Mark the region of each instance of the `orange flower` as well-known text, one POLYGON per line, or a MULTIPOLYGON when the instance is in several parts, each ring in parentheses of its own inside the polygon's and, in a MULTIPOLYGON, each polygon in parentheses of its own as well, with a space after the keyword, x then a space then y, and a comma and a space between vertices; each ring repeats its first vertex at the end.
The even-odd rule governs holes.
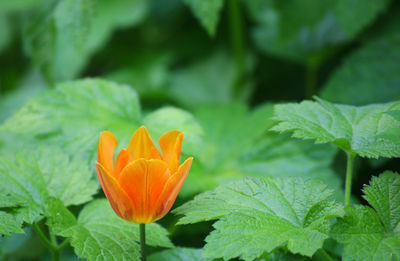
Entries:
POLYGON ((155 146, 146 128, 142 125, 134 134, 127 148, 120 151, 116 159, 115 164, 113 164, 113 156, 117 141, 112 132, 104 131, 101 133, 98 147, 98 161, 96 164, 96 169, 102 188, 112 207, 116 214, 123 219, 132 222, 140 224, 147 224, 162 218, 168 213, 172 206, 187 175, 192 163, 193 157, 188 158, 183 164, 179 163, 183 133, 176 131, 171 131, 163 135, 159 140, 162 156, 155 146))

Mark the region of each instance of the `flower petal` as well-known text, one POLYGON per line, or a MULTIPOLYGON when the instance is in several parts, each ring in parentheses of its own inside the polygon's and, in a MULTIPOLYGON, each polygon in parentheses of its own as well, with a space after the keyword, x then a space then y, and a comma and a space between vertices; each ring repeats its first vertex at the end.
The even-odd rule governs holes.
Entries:
POLYGON ((129 161, 129 154, 127 150, 128 149, 122 149, 119 153, 116 159, 115 165, 113 173, 113 176, 118 180, 120 176, 122 170, 128 165, 129 161))
POLYGON ((130 161, 132 162, 133 161, 141 158, 146 159, 161 159, 161 157, 160 153, 154 144, 147 130, 144 126, 142 126, 136 131, 132 137, 128 147, 127 148, 128 151, 130 156, 130 161))
POLYGON ((135 214, 135 210, 131 200, 126 193, 120 186, 118 182, 108 171, 108 170, 99 163, 96 163, 96 171, 102 188, 111 206, 116 214, 123 219, 128 221, 132 221, 135 214))
POLYGON ((120 184, 132 201, 137 211, 137 215, 136 219, 139 223, 143 223, 147 224, 152 222, 152 213, 154 213, 154 209, 159 197, 163 190, 166 183, 171 176, 167 164, 161 160, 155 159, 146 160, 144 159, 138 159, 125 167, 121 174, 119 181, 120 184))
POLYGON ((117 141, 115 137, 111 132, 107 131, 103 131, 100 135, 98 147, 98 162, 106 169, 110 172, 112 173, 113 169, 113 155, 116 145, 117 145, 117 141))
POLYGON ((192 157, 189 157, 169 179, 166 184, 164 189, 154 209, 155 211, 153 214, 153 222, 158 220, 165 216, 170 210, 175 201, 178 194, 186 178, 192 163, 193 159, 192 157))
POLYGON ((161 136, 159 140, 159 144, 163 155, 163 159, 168 165, 170 169, 173 173, 178 169, 179 165, 179 160, 181 151, 181 147, 184 134, 179 131, 175 130, 167 133, 161 136))

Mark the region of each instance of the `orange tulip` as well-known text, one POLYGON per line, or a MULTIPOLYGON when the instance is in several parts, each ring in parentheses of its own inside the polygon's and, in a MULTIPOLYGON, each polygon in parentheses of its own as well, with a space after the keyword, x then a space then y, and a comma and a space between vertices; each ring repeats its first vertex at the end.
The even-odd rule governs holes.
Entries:
POLYGON ((117 140, 111 132, 105 131, 101 132, 98 148, 98 161, 96 164, 96 170, 103 190, 113 209, 118 216, 125 220, 139 224, 147 224, 160 219, 168 213, 172 206, 187 175, 192 163, 193 158, 189 157, 183 164, 179 163, 183 133, 176 131, 171 131, 163 135, 159 140, 162 156, 155 146, 146 128, 142 125, 134 134, 127 148, 120 151, 113 165, 113 157, 114 151, 117 144, 117 140))

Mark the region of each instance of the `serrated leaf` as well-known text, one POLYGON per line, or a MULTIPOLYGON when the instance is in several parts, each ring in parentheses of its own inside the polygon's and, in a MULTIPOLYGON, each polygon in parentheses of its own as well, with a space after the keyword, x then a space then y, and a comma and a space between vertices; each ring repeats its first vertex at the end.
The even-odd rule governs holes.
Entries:
POLYGON ((355 153, 363 157, 375 158, 382 157, 400 157, 400 133, 391 133, 392 128, 397 128, 396 120, 389 116, 386 112, 400 109, 400 103, 397 102, 356 107, 354 106, 334 104, 317 98, 317 102, 305 101, 298 103, 283 104, 275 106, 275 118, 280 122, 272 130, 283 132, 293 132, 294 137, 305 139, 312 139, 319 143, 333 143, 345 151, 351 153, 355 153))
POLYGON ((72 160, 59 149, 51 148, 43 148, 39 147, 34 151, 19 152, 15 156, 3 157, 0 161, 0 191, 2 191, 0 197, 13 198, 19 208, 14 209, 17 220, 23 221, 29 223, 36 221, 42 215, 46 213, 48 205, 52 197, 60 200, 65 206, 78 205, 89 201, 96 192, 98 185, 96 181, 91 179, 92 175, 85 163, 77 160, 72 160))
POLYGON ((11 235, 11 233, 24 233, 22 229, 21 228, 21 222, 17 221, 14 216, 3 211, 0 211, 0 236, 3 235, 11 235))
POLYGON ((161 136, 160 131, 168 131, 178 129, 188 135, 184 140, 184 147, 193 148, 198 141, 201 130, 194 118, 188 113, 182 110, 173 108, 163 108, 155 111, 143 117, 136 92, 127 86, 123 86, 110 82, 97 79, 88 79, 60 84, 55 90, 47 91, 31 101, 21 109, 0 128, 3 130, 23 135, 27 137, 35 137, 41 141, 60 146, 75 157, 87 160, 93 169, 96 155, 98 138, 101 131, 108 130, 114 133, 118 140, 118 147, 126 147, 134 131, 143 124, 148 125, 149 132, 155 140, 161 136), (164 119, 161 125, 156 119, 164 119))
POLYGON ((374 260, 391 261, 394 256, 400 257, 400 233, 398 233, 398 226, 400 222, 400 178, 399 174, 387 171, 378 177, 374 177, 371 181, 370 185, 364 188, 365 198, 374 209, 366 206, 355 206, 346 208, 347 215, 343 218, 338 220, 338 223, 332 228, 332 237, 345 245, 343 257, 343 260, 374 260))
POLYGON ((317 0, 297 0, 288 2, 284 2, 271 0, 261 0, 257 1, 244 1, 248 6, 252 17, 257 23, 253 31, 253 38, 256 44, 259 48, 267 53, 281 56, 287 58, 304 62, 313 57, 320 56, 318 59, 324 58, 325 54, 332 45, 346 42, 354 38, 365 27, 372 23, 377 16, 388 7, 390 1, 386 0, 382 1, 368 0, 369 1, 357 0, 331 0, 322 2, 317 0))
POLYGON ((400 176, 396 173, 390 171, 386 171, 378 177, 373 177, 370 183, 370 185, 365 187, 363 191, 365 195, 363 196, 375 210, 378 214, 385 227, 389 230, 394 230, 400 222, 400 176))
POLYGON ((204 257, 222 258, 227 259, 239 257, 245 260, 252 260, 258 257, 264 252, 270 252, 276 248, 285 245, 290 252, 311 256, 321 247, 330 230, 330 219, 344 215, 343 206, 337 203, 326 200, 332 193, 322 182, 315 180, 306 181, 296 178, 287 179, 259 178, 246 178, 226 185, 221 185, 215 190, 201 194, 191 201, 175 209, 173 213, 185 215, 177 223, 182 224, 193 223, 208 220, 221 219, 214 224, 215 230, 206 239, 207 244, 204 249, 204 257))
POLYGON ((400 69, 400 51, 398 47, 400 43, 400 35, 397 31, 374 40, 366 44, 354 52, 346 58, 343 64, 331 77, 328 82, 321 91, 321 97, 329 100, 335 102, 358 105, 364 105, 372 103, 385 102, 389 102, 400 98, 400 76, 398 72, 400 69))
POLYGON ((338 191, 337 195, 341 195, 341 181, 330 168, 331 164, 336 153, 336 149, 332 146, 320 145, 315 145, 310 142, 291 139, 288 135, 278 135, 267 130, 276 123, 272 118, 272 104, 261 105, 250 112, 244 104, 229 104, 217 106, 208 106, 194 110, 194 115, 204 130, 202 142, 198 147, 198 153, 193 155, 196 159, 181 191, 182 195, 190 195, 210 189, 214 189, 218 184, 247 175, 256 176, 262 176, 285 177, 292 176, 308 178, 317 178, 322 180, 338 191))
POLYGON ((180 248, 175 248, 166 250, 153 254, 148 257, 149 261, 157 261, 161 260, 166 261, 203 261, 212 260, 210 259, 203 258, 201 257, 203 250, 201 249, 188 248, 178 247, 180 248))
MULTIPOLYGON (((114 213, 106 199, 92 201, 81 211, 76 225, 60 233, 61 236, 68 237, 78 257, 90 260, 140 260, 139 233, 139 226, 121 219, 114 213)), ((155 223, 146 225, 146 243, 151 246, 172 247, 172 244, 167 237, 168 233, 165 229, 155 223)))
POLYGON ((196 17, 200 22, 202 26, 206 29, 210 36, 214 36, 215 34, 217 25, 219 20, 220 12, 223 6, 224 2, 223 0, 185 0, 183 2, 189 6, 196 17))

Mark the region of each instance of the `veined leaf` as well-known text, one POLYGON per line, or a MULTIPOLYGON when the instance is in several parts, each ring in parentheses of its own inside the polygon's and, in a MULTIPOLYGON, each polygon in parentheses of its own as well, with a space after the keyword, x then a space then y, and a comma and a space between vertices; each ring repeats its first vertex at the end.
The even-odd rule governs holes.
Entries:
POLYGON ((321 97, 335 102, 358 105, 363 105, 380 102, 388 102, 400 99, 400 75, 398 72, 400 69, 400 51, 398 47, 400 44, 400 33, 395 31, 366 44, 346 58, 343 64, 332 76, 321 92, 321 97))
POLYGON ((283 132, 293 132, 294 137, 306 139, 313 139, 318 143, 333 143, 345 151, 351 153, 356 153, 363 157, 375 158, 382 157, 400 157, 400 133, 391 132, 392 129, 398 127, 398 122, 386 113, 393 110, 399 110, 400 106, 399 102, 371 105, 358 107, 346 105, 340 105, 331 103, 318 98, 316 102, 308 101, 304 101, 298 104, 294 103, 278 105, 275 106, 275 117, 280 123, 272 128, 272 130, 283 132))
POLYGON ((223 6, 224 2, 223 0, 184 0, 184 3, 189 6, 196 17, 200 22, 202 26, 206 29, 210 36, 215 36, 216 29, 219 19, 220 12, 223 6))
POLYGON ((218 184, 247 175, 260 176, 286 177, 291 176, 309 178, 317 178, 322 180, 338 191, 340 196, 341 180, 333 172, 330 166, 337 150, 332 146, 322 145, 315 145, 308 141, 301 141, 292 139, 287 135, 278 135, 267 130, 276 123, 272 118, 273 109, 272 104, 262 105, 250 112, 244 104, 227 104, 229 105, 211 106, 197 109, 194 113, 204 132, 202 143, 199 143, 198 152, 195 156, 195 161, 181 191, 182 195, 192 195, 196 193, 215 188, 218 184))
POLYGON ((21 134, 28 137, 33 137, 61 147, 75 157, 83 158, 89 162, 90 166, 94 168, 94 160, 96 156, 98 139, 101 131, 108 130, 115 134, 119 142, 119 148, 127 146, 134 131, 145 123, 152 137, 158 139, 161 134, 174 129, 178 129, 186 134, 183 146, 185 148, 195 148, 201 134, 201 128, 190 114, 182 110, 173 108, 162 108, 145 116, 141 114, 140 106, 136 92, 127 86, 121 86, 107 81, 91 79, 62 83, 54 90, 49 90, 31 101, 21 109, 0 128, 6 131, 21 134), (158 119, 163 119, 161 124, 158 119))
POLYGON ((400 257, 400 178, 399 174, 388 171, 386 171, 377 178, 373 178, 369 186, 366 186, 364 190, 365 195, 364 197, 374 209, 366 206, 354 206, 346 208, 347 215, 343 218, 338 220, 338 223, 332 228, 332 236, 338 241, 345 245, 343 257, 344 261, 357 260, 379 260, 386 261, 397 260, 393 256, 400 257))
MULTIPOLYGON (((58 235, 70 238, 70 242, 78 256, 89 260, 140 260, 139 233, 139 225, 125 221, 119 218, 113 211, 106 199, 91 201, 81 212, 74 225, 71 224, 73 220, 70 213, 70 218, 66 220, 62 215, 55 215, 55 219, 48 223, 58 235)), ((146 243, 152 246, 173 247, 167 236, 168 232, 159 225, 155 223, 146 225, 146 243)), ((65 214, 65 209, 57 209, 65 214)))
POLYGON ((16 153, 15 157, 3 157, 0 161, 0 191, 2 191, 0 197, 4 200, 0 200, 1 207, 8 207, 6 201, 11 199, 14 203, 14 214, 17 220, 31 223, 39 219, 41 215, 45 215, 51 198, 55 198, 61 201, 65 206, 78 205, 89 201, 96 192, 98 185, 96 181, 91 179, 92 175, 85 163, 77 160, 72 160, 60 150, 53 148, 39 148, 33 151, 16 153))
POLYGON ((12 233, 24 233, 22 229, 21 228, 21 222, 15 219, 15 217, 11 214, 9 214, 3 211, 0 211, 0 235, 9 235, 12 233))
POLYGON ((203 261, 212 260, 210 259, 203 258, 201 257, 203 250, 201 249, 188 248, 184 248, 178 247, 180 248, 175 248, 166 250, 159 252, 156 253, 149 256, 149 261, 157 261, 161 260, 166 261, 203 261))
POLYGON ((285 245, 290 252, 311 256, 321 247, 325 239, 329 237, 330 219, 344 215, 343 206, 326 199, 333 193, 321 182, 316 180, 304 181, 298 178, 285 179, 261 178, 247 178, 219 186, 216 190, 202 193, 193 200, 175 209, 173 213, 185 215, 177 222, 181 224, 194 223, 202 221, 220 219, 214 224, 215 230, 206 239, 207 244, 204 249, 204 257, 222 258, 227 259, 239 257, 245 260, 253 260, 265 252, 270 252, 276 248, 285 245))

